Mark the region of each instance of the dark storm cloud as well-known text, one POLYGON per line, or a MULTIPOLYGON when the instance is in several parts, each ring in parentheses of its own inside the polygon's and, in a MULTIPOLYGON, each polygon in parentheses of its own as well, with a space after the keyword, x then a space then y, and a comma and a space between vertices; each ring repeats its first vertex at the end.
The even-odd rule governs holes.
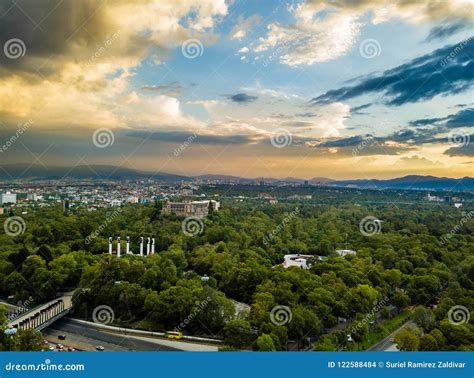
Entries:
POLYGON ((324 147, 328 148, 337 147, 345 147, 356 146, 363 142, 365 140, 371 140, 375 141, 376 140, 373 136, 369 135, 363 136, 357 135, 359 136, 355 136, 333 140, 328 141, 323 143, 318 146, 320 147, 324 147))
POLYGON ((367 108, 371 106, 373 104, 365 104, 351 108, 351 113, 354 114, 367 114, 360 112, 360 111, 367 108))
MULTIPOLYGON (((453 147, 444 152, 444 154, 451 156, 470 156, 474 157, 474 143, 470 142, 468 142, 463 145, 458 147, 453 147)), ((469 135, 471 136, 465 136, 466 140, 473 141, 474 141, 474 135, 469 135)))
POLYGON ((470 24, 460 21, 459 22, 449 23, 439 25, 432 28, 427 38, 426 37, 426 42, 430 42, 437 39, 442 39, 453 35, 469 26, 470 24))
POLYGON ((193 134, 196 138, 196 141, 201 144, 214 145, 226 145, 230 144, 235 145, 249 144, 256 140, 254 137, 245 135, 230 135, 226 136, 218 135, 210 135, 194 134, 191 132, 156 130, 135 130, 126 132, 125 136, 133 138, 144 138, 142 139, 174 143, 182 143, 189 139, 193 134))
POLYGON ((339 154, 348 154, 352 151, 356 151, 357 155, 363 155, 367 156, 377 154, 384 154, 392 155, 411 150, 423 144, 430 143, 442 143, 446 142, 446 138, 436 138, 435 135, 440 131, 430 128, 420 129, 415 130, 409 129, 405 129, 398 131, 386 136, 359 135, 329 140, 317 145, 316 148, 322 149, 337 148, 339 154))
POLYGON ((438 122, 442 121, 446 119, 445 117, 440 117, 442 118, 425 118, 412 121, 409 122, 409 125, 412 126, 421 126, 432 125, 438 122))
POLYGON ((4 53, 0 54, 0 75, 16 74, 29 76, 37 79, 54 74, 62 70, 67 63, 87 62, 91 60, 97 52, 119 57, 136 56, 145 51, 149 44, 149 36, 143 35, 128 35, 127 31, 119 29, 116 22, 107 12, 107 5, 104 1, 86 0, 63 1, 59 0, 22 0, 12 1, 2 0, 0 4, 0 36, 0 43, 2 47, 12 39, 20 39, 25 47, 25 54, 17 59, 9 59, 4 53), (127 39, 127 44, 123 43, 121 49, 114 49, 105 43, 115 40, 118 34, 121 39, 127 39))
POLYGON ((439 95, 450 95, 464 92, 471 86, 474 79, 474 39, 470 38, 455 45, 447 46, 415 59, 407 63, 386 71, 379 75, 362 78, 357 85, 343 87, 329 91, 311 100, 312 104, 326 104, 339 101, 344 101, 368 94, 383 93, 385 97, 384 104, 392 106, 399 106, 404 104, 427 100, 439 95))
MULTIPOLYGON (((98 3, 92 0, 63 1, 57 0, 37 0, 33 1, 25 0, 14 1, 0 1, 0 14, 4 15, 0 23, 0 41, 2 45, 7 41, 14 38, 22 40, 26 47, 26 54, 21 59, 8 59, 4 54, 0 54, 0 66, 19 70, 32 71, 39 68, 40 61, 36 67, 34 59, 43 58, 48 58, 65 54, 79 45, 86 45, 94 43, 91 35, 100 40, 103 36, 104 26, 104 20, 98 3), (80 27, 84 25, 87 29, 80 27), (93 16, 97 10, 97 14, 93 16)), ((42 68, 46 71, 54 69, 55 60, 51 59, 50 64, 42 68)))
POLYGON ((464 109, 454 114, 451 114, 445 117, 426 118, 410 121, 409 126, 420 126, 435 125, 439 127, 439 132, 443 128, 448 128, 448 129, 464 127, 474 127, 474 108, 467 108, 469 109, 464 109))
POLYGON ((465 109, 453 115, 451 115, 447 117, 448 121, 446 123, 446 127, 451 128, 467 127, 471 127, 474 126, 474 108, 468 108, 470 109, 465 109))
POLYGON ((246 93, 237 93, 239 94, 230 95, 226 95, 226 98, 236 103, 238 103, 243 104, 252 102, 256 100, 257 100, 258 97, 256 96, 247 95, 246 93))

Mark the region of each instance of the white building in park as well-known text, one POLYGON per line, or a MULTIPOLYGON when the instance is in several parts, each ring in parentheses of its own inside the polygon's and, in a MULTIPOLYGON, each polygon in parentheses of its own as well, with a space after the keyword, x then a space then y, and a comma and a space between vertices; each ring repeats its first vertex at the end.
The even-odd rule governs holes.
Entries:
POLYGON ((1 193, 0 196, 0 204, 4 204, 11 203, 15 204, 17 200, 17 195, 13 193, 9 192, 5 192, 7 193, 1 193))
POLYGON ((336 250, 336 252, 339 256, 343 257, 349 255, 356 255, 356 251, 352 250, 344 249, 342 250, 336 250))
POLYGON ((312 258, 317 258, 321 261, 321 256, 311 255, 291 254, 283 256, 285 260, 282 265, 284 268, 288 268, 292 266, 296 266, 303 269, 307 269, 311 268, 312 265, 306 261, 312 258))

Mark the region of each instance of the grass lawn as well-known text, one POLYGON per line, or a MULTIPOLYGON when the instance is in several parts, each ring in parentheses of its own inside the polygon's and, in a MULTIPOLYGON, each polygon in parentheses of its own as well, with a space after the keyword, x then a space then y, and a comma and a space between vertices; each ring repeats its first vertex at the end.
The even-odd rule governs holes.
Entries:
POLYGON ((410 312, 404 311, 392 318, 379 323, 379 327, 375 328, 382 328, 377 331, 372 331, 368 333, 360 343, 352 343, 350 348, 347 349, 353 351, 361 350, 365 350, 381 340, 386 337, 398 328, 408 320, 410 316, 410 312))

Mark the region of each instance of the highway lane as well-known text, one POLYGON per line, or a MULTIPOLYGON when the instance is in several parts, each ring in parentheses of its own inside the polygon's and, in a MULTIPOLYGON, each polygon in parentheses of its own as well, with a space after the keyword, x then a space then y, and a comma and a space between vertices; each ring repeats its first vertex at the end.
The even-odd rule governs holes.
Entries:
POLYGON ((80 325, 74 324, 66 318, 63 318, 54 323, 42 332, 48 340, 61 343, 67 346, 73 346, 83 350, 95 350, 96 345, 103 345, 106 351, 177 351, 178 349, 156 343, 153 340, 149 341, 144 338, 139 338, 126 336, 104 332, 92 326, 86 325, 80 325), (60 334, 66 335, 66 340, 60 341, 56 338, 60 334))

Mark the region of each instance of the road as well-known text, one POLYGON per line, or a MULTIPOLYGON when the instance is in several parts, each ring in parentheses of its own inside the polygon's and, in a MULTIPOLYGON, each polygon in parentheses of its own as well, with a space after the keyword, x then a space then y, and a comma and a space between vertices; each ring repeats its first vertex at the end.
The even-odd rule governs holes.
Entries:
POLYGON ((96 346, 100 345, 104 347, 106 351, 176 351, 179 349, 158 344, 154 342, 143 339, 104 332, 92 326, 75 324, 65 317, 54 323, 48 328, 43 331, 45 338, 49 341, 56 343, 61 343, 67 346, 72 346, 78 349, 88 351, 94 351, 96 346), (66 340, 62 341, 56 337, 61 334, 66 335, 66 340))
POLYGON ((96 346, 101 345, 108 351, 217 351, 219 346, 193 342, 172 340, 159 337, 155 337, 144 335, 125 335, 121 332, 111 330, 105 329, 99 325, 89 322, 85 322, 67 318, 63 318, 53 324, 43 332, 47 340, 55 343, 60 342, 67 346, 72 346, 77 349, 89 351, 90 350, 95 350, 96 346), (56 337, 60 334, 66 335, 66 341, 61 341, 56 337))
POLYGON ((410 325, 414 325, 413 321, 409 320, 389 335, 368 349, 366 350, 369 351, 398 351, 398 350, 396 346, 397 344, 390 341, 390 339, 394 337, 395 334, 404 328, 410 325))

